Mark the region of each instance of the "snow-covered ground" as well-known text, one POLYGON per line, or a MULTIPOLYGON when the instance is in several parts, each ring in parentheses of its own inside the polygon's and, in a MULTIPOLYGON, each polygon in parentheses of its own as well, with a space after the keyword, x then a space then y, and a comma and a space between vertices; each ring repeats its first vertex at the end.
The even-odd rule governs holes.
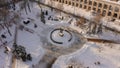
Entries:
MULTIPOLYGON (((34 68, 33 66, 37 67, 38 64, 39 66, 39 61, 42 60, 43 56, 45 55, 46 51, 43 47, 44 44, 43 43, 44 38, 41 37, 44 36, 48 37, 46 33, 46 31, 49 31, 49 29, 47 30, 45 30, 46 28, 51 27, 66 26, 66 25, 70 27, 80 33, 83 32, 80 28, 75 26, 74 23, 76 20, 75 18, 64 15, 66 14, 61 14, 65 17, 64 18, 62 21, 59 17, 60 17, 60 13, 56 11, 51 11, 51 9, 47 7, 43 6, 40 7, 42 7, 42 11, 46 12, 46 10, 48 11, 48 15, 45 15, 46 24, 45 22, 45 24, 41 22, 40 13, 41 15, 41 8, 35 3, 34 2, 31 6, 31 12, 28 11, 28 14, 26 14, 25 10, 19 10, 19 6, 17 4, 17 8, 15 12, 16 12, 19 14, 20 14, 21 21, 18 22, 21 22, 17 25, 22 25, 26 28, 30 29, 33 33, 30 32, 25 30, 19 30, 18 28, 17 43, 19 45, 25 46, 27 53, 30 53, 33 59, 31 60, 33 61, 28 61, 24 62, 21 60, 16 60, 15 68, 34 68), (52 20, 52 19, 48 20, 49 16, 50 16, 54 19, 55 18, 59 19, 57 20, 59 21, 52 20), (23 23, 23 21, 28 21, 26 20, 30 20, 30 23, 26 25, 26 24, 23 23), (66 23, 67 22, 70 20, 73 19, 72 24, 66 23), (35 23, 38 26, 36 27, 35 28, 35 23)), ((58 58, 52 66, 52 68, 67 68, 67 65, 72 65, 76 64, 75 66, 79 65, 84 68, 119 68, 120 66, 120 45, 118 44, 113 44, 107 43, 109 44, 102 43, 86 42, 81 49, 80 49, 73 53, 67 55, 63 55, 59 57, 58 58)), ((11 64, 12 64, 11 61, 12 53, 6 54, 4 52, 4 47, 1 47, 0 50, 0 68, 10 68, 11 64)), ((113 33, 108 31, 109 32, 105 32, 101 35, 97 36, 97 38, 108 39, 120 40, 120 36, 119 34, 117 35, 113 33)), ((15 25, 10 28, 12 35, 13 36, 9 36, 8 33, 6 33, 7 37, 6 39, 3 39, 3 41, 8 41, 7 47, 8 45, 11 49, 12 48, 14 37, 14 35, 15 25)), ((84 10, 80 10, 78 11, 84 12, 82 16, 86 16, 88 15, 89 17, 85 17, 90 19, 89 16, 90 14, 86 12, 82 11, 84 10)), ((7 30, 2 30, 0 34, 4 33, 7 30)), ((73 11, 68 8, 67 10, 69 11, 73 11)), ((120 31, 119 27, 116 29, 119 29, 120 31)), ((64 41, 66 39, 65 37, 64 41)), ((66 6, 69 7, 71 6, 66 6)), ((87 35, 82 35, 85 36, 87 35)), ((1 41, 0 43, 1 45, 1 41)))
POLYGON ((120 45, 112 44, 98 44, 89 42, 85 44, 82 49, 77 51, 77 52, 67 55, 66 55, 59 57, 53 65, 53 68, 66 68, 71 65, 75 66, 75 68, 77 68, 77 67, 77 66, 81 65, 81 67, 78 67, 78 68, 119 68, 120 66, 120 55, 119 53, 120 49, 119 49, 120 47, 118 47, 120 45), (109 47, 110 45, 113 46, 113 48, 109 47), (100 64, 97 64, 97 62, 100 62, 100 64), (114 47, 116 47, 117 45, 117 48, 114 47))

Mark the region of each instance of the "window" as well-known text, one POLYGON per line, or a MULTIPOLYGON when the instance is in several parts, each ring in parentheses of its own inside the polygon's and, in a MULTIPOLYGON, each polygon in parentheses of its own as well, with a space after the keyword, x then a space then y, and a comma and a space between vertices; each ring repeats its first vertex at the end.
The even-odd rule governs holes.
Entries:
POLYGON ((87 0, 84 0, 84 4, 87 4, 87 0))
POLYGON ((88 6, 84 5, 84 9, 88 8, 86 7, 88 6))
POLYGON ((70 0, 69 5, 71 5, 71 1, 70 0))
POLYGON ((91 10, 91 7, 89 5, 88 10, 91 10))
POLYGON ((119 12, 119 8, 117 7, 115 7, 115 12, 119 12))
POLYGON ((97 8, 93 8, 94 12, 96 9, 97 8))
POLYGON ((104 9, 107 9, 108 5, 104 4, 104 9))
POLYGON ((64 3, 67 4, 67 1, 64 3))
POLYGON ((83 0, 80 0, 80 2, 83 2, 83 0))
POLYGON ((80 8, 82 8, 82 4, 80 4, 80 8))
POLYGON ((106 14, 106 11, 104 9, 102 15, 103 16, 107 15, 106 14))
POLYGON ((78 3, 76 3, 76 7, 78 7, 78 3))
POLYGON ((92 1, 89 1, 89 5, 92 5, 92 1))
POLYGON ((112 16, 117 18, 117 13, 113 13, 115 14, 112 16))
POLYGON ((61 3, 61 0, 58 1, 61 3))
POLYGON ((98 7, 100 7, 101 9, 102 6, 101 2, 100 4, 99 2, 98 7))
POLYGON ((111 16, 113 14, 110 12, 108 12, 108 16, 111 16))
POLYGON ((110 4, 109 9, 110 10, 111 10, 112 12, 113 8, 110 4))
POLYGON ((97 2, 94 2, 94 6, 97 6, 97 2))
POLYGON ((99 13, 101 13, 101 10, 99 9, 96 11, 99 13))
POLYGON ((74 6, 74 2, 72 2, 72 6, 74 6))

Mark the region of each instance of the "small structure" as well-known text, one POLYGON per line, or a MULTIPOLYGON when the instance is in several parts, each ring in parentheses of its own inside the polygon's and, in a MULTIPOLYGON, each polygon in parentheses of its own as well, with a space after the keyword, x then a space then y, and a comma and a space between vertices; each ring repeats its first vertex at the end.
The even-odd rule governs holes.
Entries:
POLYGON ((64 35, 63 31, 64 31, 61 27, 60 29, 59 36, 63 37, 64 35))
POLYGON ((7 53, 11 52, 11 48, 10 48, 7 46, 5 46, 5 53, 9 54, 7 53))

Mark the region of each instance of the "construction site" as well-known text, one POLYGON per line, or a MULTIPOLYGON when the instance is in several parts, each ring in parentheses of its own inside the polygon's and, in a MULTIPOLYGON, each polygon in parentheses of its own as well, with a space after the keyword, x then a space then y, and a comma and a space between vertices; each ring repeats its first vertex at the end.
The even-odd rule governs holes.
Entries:
POLYGON ((120 1, 118 0, 4 0, 0 0, 0 68, 120 68, 120 1))

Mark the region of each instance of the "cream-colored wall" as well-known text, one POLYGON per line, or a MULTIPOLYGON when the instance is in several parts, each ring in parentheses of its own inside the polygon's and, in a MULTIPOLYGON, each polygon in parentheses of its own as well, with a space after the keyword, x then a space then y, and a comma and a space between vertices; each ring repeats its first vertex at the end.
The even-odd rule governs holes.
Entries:
POLYGON ((64 3, 63 4, 74 6, 85 10, 93 10, 97 12, 101 11, 100 12, 100 14, 102 14, 104 16, 109 17, 107 16, 117 19, 120 19, 120 5, 118 4, 105 1, 97 0, 91 0, 91 4, 90 5, 90 0, 60 0, 62 1, 58 0, 52 0, 52 2, 64 3), (116 7, 117 7, 119 11, 115 11, 116 7), (110 5, 112 8, 112 10, 110 10, 110 5), (107 6, 105 9, 105 4, 107 6), (73 4, 74 4, 75 5, 73 5, 73 4), (83 7, 80 7, 81 6, 83 7), (108 15, 108 14, 109 14, 110 15, 108 15))

